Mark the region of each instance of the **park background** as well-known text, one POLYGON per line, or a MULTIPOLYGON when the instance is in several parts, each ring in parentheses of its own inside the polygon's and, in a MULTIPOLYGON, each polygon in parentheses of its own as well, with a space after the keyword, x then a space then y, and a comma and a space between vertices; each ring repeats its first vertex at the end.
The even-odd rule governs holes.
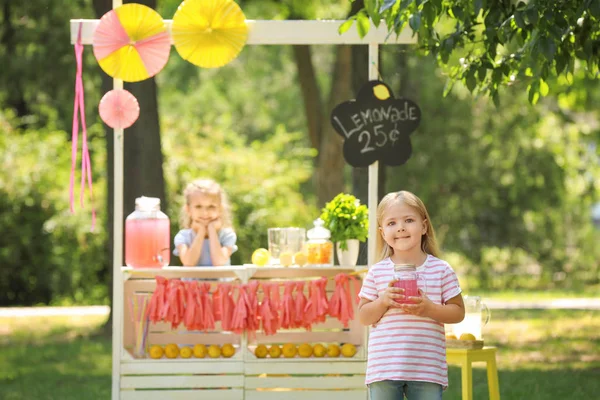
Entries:
MULTIPOLYGON (((424 118, 412 137, 413 155, 404 167, 380 167, 380 193, 407 189, 419 195, 428 207, 445 257, 459 274, 464 292, 509 301, 571 297, 600 298, 600 226, 599 205, 600 79, 581 70, 547 79, 548 92, 532 106, 527 81, 516 80, 502 89, 497 106, 486 95, 472 95, 470 84, 448 84, 449 71, 414 46, 385 45, 380 48, 380 78, 391 86, 396 96, 406 96, 419 104, 424 118)), ((231 261, 236 264, 248 263, 253 249, 265 246, 268 226, 311 226, 324 203, 342 191, 354 194, 366 203, 368 170, 346 166, 339 147, 340 140, 329 124, 329 111, 336 104, 352 98, 367 79, 367 46, 246 46, 236 60, 221 69, 202 70, 182 60, 173 48, 167 67, 153 79, 125 86, 140 100, 141 118, 125 134, 125 216, 133 210, 135 196, 159 196, 176 233, 183 186, 196 177, 210 176, 223 184, 230 196, 240 248, 231 261)), ((2 162, 0 181, 0 307, 99 305, 110 304, 112 212, 112 133, 100 121, 96 106, 112 82, 100 69, 88 45, 84 52, 84 79, 97 225, 91 232, 91 207, 87 192, 85 209, 70 213, 68 191, 75 70, 75 58, 69 35, 69 18, 98 18, 112 6, 108 0, 38 0, 27 2, 1 1, 0 13, 0 155, 2 162)), ((500 347, 501 397, 509 399, 558 397, 589 398, 600 389, 600 322, 597 310, 495 310, 485 338, 500 347)), ((84 390, 106 399, 110 392, 110 339, 106 335, 106 316, 0 319, 0 398, 75 398, 84 390), (26 389, 36 395, 23 397, 26 389)), ((344 19, 361 6, 361 1, 238 1, 248 19, 344 19)), ((180 1, 138 1, 156 8, 164 18, 171 18, 180 1)), ((459 377, 451 368, 451 388, 445 397, 458 399, 459 377)), ((476 393, 486 393, 484 378, 476 393)))

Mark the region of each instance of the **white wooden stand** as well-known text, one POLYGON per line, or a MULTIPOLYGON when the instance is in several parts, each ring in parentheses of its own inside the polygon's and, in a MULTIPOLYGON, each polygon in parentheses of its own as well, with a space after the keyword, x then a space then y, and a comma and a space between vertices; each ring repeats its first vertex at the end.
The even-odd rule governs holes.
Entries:
MULTIPOLYGON (((183 346, 219 344, 232 343, 237 350, 232 358, 148 359, 135 359, 130 352, 134 340, 132 321, 127 303, 135 292, 152 292, 155 287, 155 276, 160 275, 169 278, 190 277, 202 279, 233 279, 240 283, 246 283, 250 280, 268 281, 311 280, 325 276, 332 277, 339 272, 348 273, 359 271, 365 267, 295 268, 246 266, 209 268, 169 267, 162 269, 140 269, 122 268, 123 291, 120 296, 115 296, 114 307, 124 310, 123 331, 123 341, 120 347, 119 375, 112 378, 119 383, 119 398, 129 400, 156 399, 250 399, 305 399, 309 394, 312 400, 367 400, 365 384, 367 330, 354 319, 346 329, 338 319, 328 317, 324 323, 313 325, 311 332, 301 329, 280 329, 277 334, 268 336, 259 331, 251 341, 248 335, 222 331, 218 322, 213 332, 188 332, 184 327, 173 331, 167 323, 151 324, 147 341, 149 345, 174 343, 183 346), (258 358, 253 354, 257 344, 285 344, 352 343, 358 348, 355 357, 319 358, 258 358)), ((334 281, 330 280, 327 289, 330 298, 335 286, 334 281)), ((354 299, 359 287, 352 287, 354 299)), ((283 297, 282 287, 279 294, 283 297)))
MULTIPOLYGON (((205 398, 216 399, 236 399, 245 397, 249 399, 304 398, 314 393, 291 392, 279 393, 270 388, 303 388, 307 385, 314 389, 318 386, 328 400, 364 398, 364 383, 359 383, 363 378, 349 378, 345 375, 357 377, 365 370, 364 362, 350 362, 320 363, 315 367, 302 363, 282 363, 268 364, 262 361, 253 362, 223 361, 196 361, 180 360, 158 363, 128 359, 124 351, 124 294, 132 289, 125 283, 129 277, 139 274, 122 269, 123 251, 122 245, 123 233, 123 165, 124 161, 123 130, 114 130, 114 155, 113 278, 113 358, 112 399, 188 399, 190 394, 179 391, 134 392, 130 388, 151 386, 160 388, 177 383, 186 387, 206 387, 206 383, 220 386, 223 382, 210 374, 229 374, 231 391, 212 394, 205 398), (242 373, 250 375, 275 372, 293 376, 314 372, 323 378, 309 379, 294 378, 281 386, 284 382, 273 376, 265 381, 247 377, 250 387, 243 385, 242 373), (170 372, 177 376, 207 372, 206 377, 162 378, 152 375, 159 372, 170 372), (136 374, 151 374, 146 377, 135 377, 136 374), (332 386, 341 391, 331 391, 332 386)), ((345 44, 369 46, 369 79, 378 79, 378 45, 383 44, 414 44, 416 40, 407 29, 399 36, 388 33, 384 23, 377 28, 372 25, 368 34, 361 40, 354 26, 341 36, 337 30, 344 21, 329 20, 313 21, 249 21, 248 45, 326 45, 345 44)), ((100 20, 72 19, 70 23, 71 29, 71 42, 76 43, 80 26, 82 44, 91 44, 94 31, 100 20)), ((378 169, 378 162, 369 166, 369 217, 371 221, 376 221, 378 169)), ((374 263, 375 240, 368 240, 368 265, 374 263)), ((371 223, 368 237, 373 239, 377 236, 376 226, 371 223)), ((180 269, 177 274, 203 275, 205 271, 190 272, 180 269)), ((114 89, 122 89, 123 81, 114 78, 114 89)), ((121 6, 123 0, 112 0, 113 8, 121 6)), ((172 21, 165 20, 168 27, 172 21)), ((366 354, 363 346, 363 359, 366 354)))

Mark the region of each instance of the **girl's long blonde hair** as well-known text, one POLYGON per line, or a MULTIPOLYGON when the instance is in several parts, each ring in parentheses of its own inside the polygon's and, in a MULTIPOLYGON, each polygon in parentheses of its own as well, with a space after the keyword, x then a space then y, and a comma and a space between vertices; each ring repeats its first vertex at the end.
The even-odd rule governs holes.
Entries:
POLYGON ((195 180, 187 185, 183 192, 183 194, 185 201, 180 213, 180 223, 183 228, 191 228, 191 218, 185 206, 189 205, 191 194, 200 193, 217 197, 220 205, 220 215, 222 226, 221 228, 232 228, 231 208, 227 195, 221 186, 212 179, 204 178, 195 180))
MULTIPOLYGON (((421 199, 411 192, 405 191, 400 191, 387 194, 380 202, 377 209, 377 223, 379 228, 382 228, 382 223, 384 215, 388 208, 393 204, 398 203, 402 203, 415 209, 426 223, 426 232, 421 239, 421 249, 426 253, 438 257, 439 251, 435 234, 429 215, 425 206, 421 199)), ((379 231, 376 240, 376 252, 379 256, 378 262, 390 256, 394 253, 392 249, 384 240, 379 231)))

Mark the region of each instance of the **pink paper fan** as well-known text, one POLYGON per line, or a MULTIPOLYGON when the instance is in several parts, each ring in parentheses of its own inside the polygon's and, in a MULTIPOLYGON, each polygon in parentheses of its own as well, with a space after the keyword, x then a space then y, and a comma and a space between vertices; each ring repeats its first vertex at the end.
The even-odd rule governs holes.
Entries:
POLYGON ((136 98, 127 90, 117 90, 108 91, 102 98, 99 105, 99 111, 101 119, 109 126, 114 129, 124 129, 129 127, 138 119, 140 112, 139 104, 136 98))

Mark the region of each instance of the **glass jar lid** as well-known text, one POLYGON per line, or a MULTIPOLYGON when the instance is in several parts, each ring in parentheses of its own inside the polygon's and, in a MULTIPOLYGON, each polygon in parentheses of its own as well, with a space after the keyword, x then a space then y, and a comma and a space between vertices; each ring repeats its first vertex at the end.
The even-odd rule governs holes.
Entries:
POLYGON ((314 227, 307 232, 307 236, 309 240, 316 239, 328 239, 331 237, 331 233, 328 229, 324 227, 324 222, 320 217, 314 221, 314 227))
POLYGON ((142 196, 137 198, 136 198, 135 202, 136 210, 145 211, 153 211, 160 210, 160 198, 148 197, 142 196))

